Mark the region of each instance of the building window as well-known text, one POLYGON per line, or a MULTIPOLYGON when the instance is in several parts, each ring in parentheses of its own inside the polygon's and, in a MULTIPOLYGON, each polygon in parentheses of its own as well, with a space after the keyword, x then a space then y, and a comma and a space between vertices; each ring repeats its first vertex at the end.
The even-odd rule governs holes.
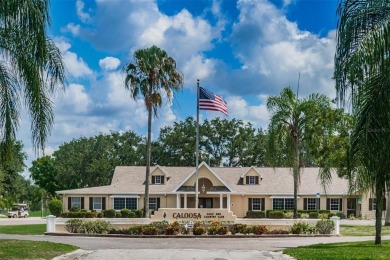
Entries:
POLYGON ((255 176, 249 176, 249 183, 247 184, 252 184, 250 185, 256 184, 256 180, 255 176))
POLYGON ((330 201, 330 210, 333 211, 339 211, 340 209, 340 199, 336 198, 331 198, 330 201))
POLYGON ((261 209, 261 199, 259 198, 253 198, 252 201, 252 211, 260 211, 261 209))
POLYGON ((155 210, 159 209, 157 207, 157 198, 149 198, 149 209, 151 210, 155 210))
POLYGON ((93 200, 93 209, 96 210, 102 210, 102 197, 94 197, 93 200))
POLYGON ((162 176, 160 175, 156 175, 155 178, 155 184, 161 184, 162 183, 161 180, 162 176))
POLYGON ((307 201, 307 210, 317 210, 317 199, 315 198, 308 198, 307 201))
POLYGON ((274 198, 273 201, 273 210, 290 210, 294 209, 294 199, 286 198, 274 198))
POLYGON ((121 210, 125 208, 131 210, 135 210, 138 208, 137 201, 138 203, 138 199, 136 198, 114 198, 114 209, 117 210, 121 210))
POLYGON ((80 209, 81 209, 81 197, 71 197, 71 207, 74 208, 72 207, 76 207, 80 209))

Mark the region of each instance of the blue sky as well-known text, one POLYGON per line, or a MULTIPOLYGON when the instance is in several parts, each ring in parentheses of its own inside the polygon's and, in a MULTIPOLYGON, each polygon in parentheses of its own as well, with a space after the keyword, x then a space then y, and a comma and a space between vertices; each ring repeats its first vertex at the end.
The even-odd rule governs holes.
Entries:
MULTIPOLYGON (((142 135, 146 133, 147 115, 142 99, 134 101, 124 87, 123 67, 130 61, 135 50, 156 45, 163 49, 177 61, 178 68, 184 73, 184 87, 171 102, 165 101, 159 112, 159 118, 153 121, 153 139, 157 137, 159 128, 196 114, 196 79, 200 79, 202 86, 222 96, 228 103, 229 119, 236 118, 251 123, 256 127, 267 128, 269 117, 265 104, 268 95, 277 95, 284 86, 296 87, 300 72, 300 97, 316 92, 324 93, 333 99, 335 95, 334 83, 332 79, 337 19, 336 12, 338 0, 245 0, 241 1, 225 0, 166 0, 156 1, 126 0, 51 0, 51 19, 50 36, 61 50, 67 70, 68 85, 65 92, 55 96, 55 124, 44 153, 50 154, 63 143, 82 136, 88 137, 101 133, 132 130, 142 135)), ((36 158, 32 150, 28 117, 23 117, 18 137, 23 141, 30 161, 36 158)), ((201 111, 201 120, 224 116, 217 112, 201 111)))

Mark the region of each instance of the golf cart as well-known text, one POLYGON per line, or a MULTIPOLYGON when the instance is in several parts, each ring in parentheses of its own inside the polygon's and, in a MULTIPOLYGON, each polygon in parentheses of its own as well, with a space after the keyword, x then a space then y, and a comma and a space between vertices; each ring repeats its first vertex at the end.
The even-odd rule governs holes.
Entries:
POLYGON ((11 209, 8 213, 8 217, 11 218, 15 218, 20 217, 27 218, 29 216, 28 207, 27 209, 27 204, 23 204, 19 203, 17 204, 13 204, 12 208, 11 209))

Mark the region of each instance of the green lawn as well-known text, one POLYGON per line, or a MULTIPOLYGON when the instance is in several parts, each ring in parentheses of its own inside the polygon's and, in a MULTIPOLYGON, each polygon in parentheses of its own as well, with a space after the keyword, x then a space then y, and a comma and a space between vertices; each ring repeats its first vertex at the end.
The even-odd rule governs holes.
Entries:
MULTIPOLYGON (((341 225, 340 228, 340 234, 344 236, 375 236, 375 227, 373 226, 361 226, 345 225, 341 225)), ((390 235, 390 226, 382 226, 382 235, 390 235)))
MULTIPOLYGON (((39 209, 39 211, 29 211, 29 216, 32 217, 42 217, 42 213, 39 209)), ((47 208, 47 210, 44 210, 43 213, 43 217, 45 217, 52 214, 50 212, 47 208)))
POLYGON ((0 259, 8 260, 11 259, 51 259, 57 256, 71 252, 77 249, 77 247, 69 245, 56 243, 46 242, 29 241, 15 240, 0 240, 0 259))
POLYGON ((345 260, 350 259, 390 259, 390 241, 386 240, 387 241, 382 241, 382 245, 376 246, 373 241, 345 243, 319 244, 308 246, 287 249, 283 250, 283 253, 287 254, 299 260, 337 260, 341 259, 345 260))
POLYGON ((5 234, 10 234, 29 235, 40 235, 44 234, 45 231, 46 233, 46 224, 32 224, 28 225, 14 225, 0 226, 0 233, 5 234))

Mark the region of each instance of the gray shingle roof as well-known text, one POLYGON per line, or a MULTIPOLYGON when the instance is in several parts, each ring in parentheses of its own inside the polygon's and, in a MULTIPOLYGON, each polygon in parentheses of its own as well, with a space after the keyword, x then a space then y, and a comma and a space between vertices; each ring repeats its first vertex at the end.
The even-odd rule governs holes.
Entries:
MULTIPOLYGON (((291 168, 264 168, 260 167, 254 168, 261 174, 262 178, 259 185, 242 185, 241 176, 251 168, 249 167, 212 167, 211 170, 217 175, 232 189, 230 193, 247 194, 272 195, 293 195, 293 178, 291 168)), ((118 166, 115 170, 111 184, 107 186, 95 187, 80 189, 58 191, 59 194, 144 194, 145 167, 141 166, 118 166)), ((150 184, 150 194, 156 194, 173 193, 176 188, 193 172, 195 167, 161 167, 170 175, 169 181, 162 185, 150 184)), ((318 192, 325 194, 318 177, 319 172, 319 168, 302 168, 300 184, 298 192, 299 195, 314 195, 318 192)), ((327 189, 327 194, 332 195, 348 194, 348 180, 339 178, 334 171, 331 176, 333 181, 327 189)), ((190 188, 180 187, 179 192, 190 192, 190 188)), ((218 191, 226 191, 229 189, 222 190, 219 186, 218 191)), ((202 162, 201 167, 205 167, 202 162)), ((155 169, 152 167, 151 172, 155 169)))

